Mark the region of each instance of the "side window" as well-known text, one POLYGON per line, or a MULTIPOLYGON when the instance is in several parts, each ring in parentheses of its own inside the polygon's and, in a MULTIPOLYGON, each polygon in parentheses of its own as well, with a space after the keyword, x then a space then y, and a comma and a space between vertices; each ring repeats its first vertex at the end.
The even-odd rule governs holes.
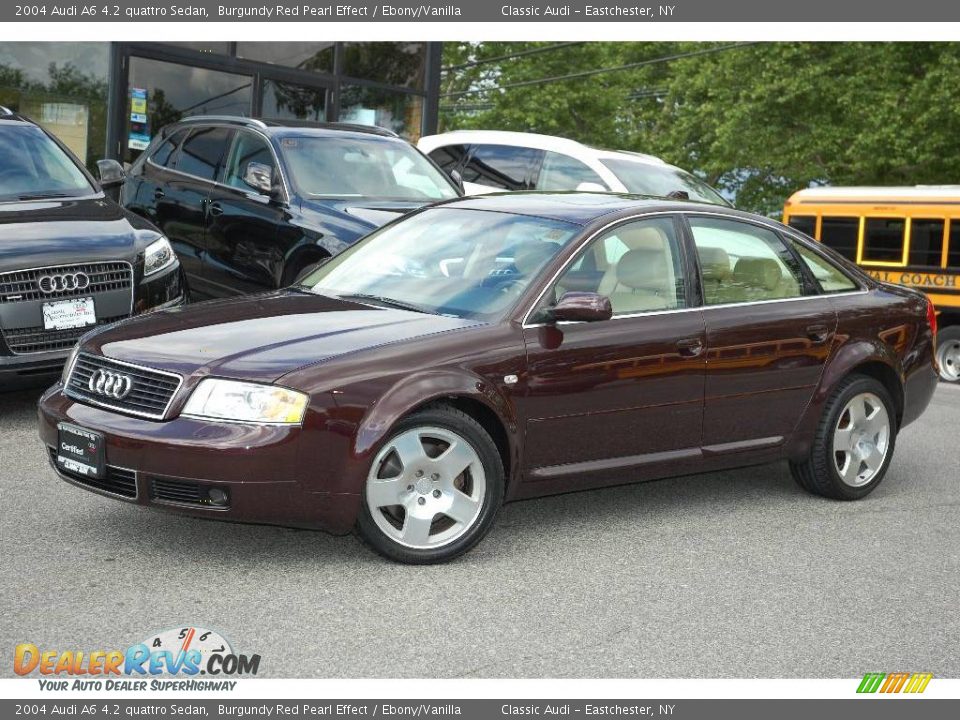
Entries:
POLYGON ((822 257, 799 242, 790 241, 793 247, 814 276, 824 292, 831 293, 854 291, 858 289, 858 285, 828 260, 822 257))
POLYGON ((161 167, 170 167, 176 156, 176 152, 186 135, 187 130, 179 130, 173 134, 160 144, 156 150, 150 157, 150 161, 154 164, 161 167))
POLYGON ((585 164, 577 159, 561 153, 547 151, 545 156, 537 185, 538 190, 553 191, 575 190, 583 183, 592 183, 606 189, 606 185, 600 176, 585 164))
POLYGON ((203 179, 213 181, 217 176, 220 165, 224 157, 232 131, 226 128, 213 127, 194 130, 183 145, 179 154, 176 165, 177 170, 203 179))
POLYGON ((788 222, 789 226, 807 235, 812 238, 815 237, 816 225, 816 216, 791 215, 788 222))
POLYGON ((803 296, 803 275, 798 263, 778 235, 771 231, 751 224, 731 220, 691 216, 689 220, 700 262, 705 304, 710 305, 763 301, 803 296))
POLYGON ((243 178, 249 163, 257 163, 270 167, 273 173, 276 174, 276 170, 273 155, 264 139, 250 132, 240 131, 236 135, 227 160, 223 183, 232 187, 249 191, 254 190, 244 182, 243 178))
POLYGON ((822 243, 836 251, 844 257, 855 262, 857 258, 857 249, 860 219, 856 217, 833 217, 823 216, 821 222, 821 234, 819 239, 822 243))
POLYGON ((873 218, 867 217, 864 223, 864 234, 862 260, 866 261, 902 263, 904 244, 906 222, 904 218, 873 218))
POLYGON ((462 174, 464 181, 503 190, 511 191, 529 189, 528 178, 533 168, 540 159, 542 151, 530 148, 501 145, 476 145, 473 153, 462 174))
POLYGON ((945 219, 925 219, 915 218, 911 220, 909 264, 919 266, 940 267, 942 263, 942 256, 945 219))
POLYGON ((462 162, 466 154, 467 149, 465 145, 458 144, 439 147, 429 153, 429 157, 443 170, 448 173, 452 170, 457 168, 462 162))
POLYGON ((615 316, 681 308, 686 305, 685 280, 678 241, 672 217, 661 217, 625 223, 601 235, 582 251, 582 255, 557 281, 553 295, 546 294, 554 302, 566 292, 573 291, 595 292, 609 297, 615 316))

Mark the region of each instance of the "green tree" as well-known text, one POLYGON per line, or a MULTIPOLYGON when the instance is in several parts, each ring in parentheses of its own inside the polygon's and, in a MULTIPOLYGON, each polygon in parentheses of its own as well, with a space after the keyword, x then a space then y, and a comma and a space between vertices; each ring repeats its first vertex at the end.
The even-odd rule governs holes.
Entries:
MULTIPOLYGON (((789 193, 812 184, 935 184, 960 182, 960 44, 954 43, 761 43, 737 46, 697 43, 582 43, 548 52, 447 72, 443 91, 453 93, 631 64, 636 66, 569 80, 443 98, 443 127, 486 127, 558 134, 601 146, 653 153, 690 170, 734 196, 739 207, 777 215, 789 193)), ((543 46, 529 43, 446 44, 446 66, 543 46)))

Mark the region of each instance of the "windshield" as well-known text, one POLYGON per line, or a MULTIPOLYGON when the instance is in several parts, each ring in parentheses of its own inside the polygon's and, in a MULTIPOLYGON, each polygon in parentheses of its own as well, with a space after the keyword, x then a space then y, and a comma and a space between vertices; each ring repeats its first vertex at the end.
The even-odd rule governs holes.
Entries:
POLYGON ((664 165, 660 166, 623 159, 611 158, 603 158, 599 161, 613 172, 630 193, 665 197, 671 193, 679 191, 688 193, 689 199, 721 205, 729 206, 728 202, 707 184, 692 174, 675 167, 664 165))
POLYGON ((420 212, 377 231, 326 263, 303 281, 302 287, 321 294, 473 319, 490 320, 508 311, 534 279, 580 228, 569 223, 496 212, 439 207, 420 212))
POLYGON ((458 194, 449 180, 415 149, 404 142, 372 136, 368 138, 317 136, 283 137, 281 148, 294 183, 301 193, 313 197, 346 198, 371 198, 389 200, 426 202, 454 198, 458 194))
POLYGON ((38 199, 50 197, 79 196, 88 194, 94 191, 84 174, 66 153, 38 127, 31 125, 4 125, 0 126, 0 201, 38 199))

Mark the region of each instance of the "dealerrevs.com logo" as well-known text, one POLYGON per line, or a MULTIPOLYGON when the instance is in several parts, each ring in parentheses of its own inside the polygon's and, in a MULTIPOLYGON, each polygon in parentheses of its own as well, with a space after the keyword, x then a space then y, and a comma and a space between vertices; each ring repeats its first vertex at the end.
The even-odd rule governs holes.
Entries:
POLYGON ((42 649, 33 643, 21 643, 15 647, 14 670, 18 676, 39 675, 41 690, 232 690, 237 682, 226 677, 253 676, 259 672, 260 654, 243 654, 235 652, 230 643, 218 632, 194 626, 185 626, 155 634, 123 650, 72 650, 42 649))

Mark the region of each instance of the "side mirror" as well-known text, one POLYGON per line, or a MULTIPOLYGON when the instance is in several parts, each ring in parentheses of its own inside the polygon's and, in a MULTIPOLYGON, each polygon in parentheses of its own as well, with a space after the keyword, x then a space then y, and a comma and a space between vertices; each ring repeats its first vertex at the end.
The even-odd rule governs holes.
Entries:
POLYGON ((460 172, 456 170, 452 170, 449 174, 450 177, 459 191, 461 195, 465 194, 464 182, 462 176, 460 172))
POLYGON ((249 162, 246 167, 242 179, 245 184, 265 195, 273 196, 273 170, 271 166, 263 163, 255 162, 249 162))
POLYGON ((577 192, 608 192, 609 189, 599 183, 591 182, 580 182, 576 188, 577 192))
POLYGON ((103 189, 108 189, 122 185, 126 178, 126 174, 121 164, 115 160, 109 159, 102 159, 97 161, 97 167, 100 184, 103 189))
POLYGON ((689 192, 682 190, 675 190, 667 194, 667 199, 676 200, 689 200, 689 192))
POLYGON ((592 292, 567 292, 560 299, 549 311, 549 317, 554 321, 566 321, 589 322, 609 320, 612 316, 612 306, 608 297, 592 292))

